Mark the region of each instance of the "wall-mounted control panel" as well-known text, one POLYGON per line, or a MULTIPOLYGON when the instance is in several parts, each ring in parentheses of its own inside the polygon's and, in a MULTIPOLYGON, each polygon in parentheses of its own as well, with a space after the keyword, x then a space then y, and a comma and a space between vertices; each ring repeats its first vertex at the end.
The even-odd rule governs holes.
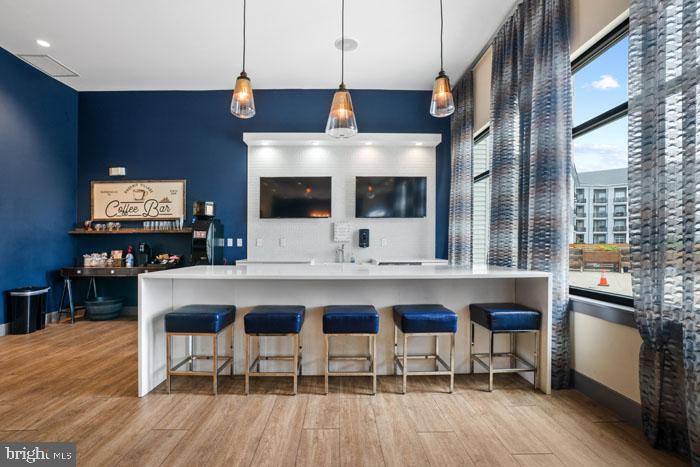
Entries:
POLYGON ((369 229, 359 229, 359 247, 362 248, 368 248, 369 246, 370 234, 369 229))

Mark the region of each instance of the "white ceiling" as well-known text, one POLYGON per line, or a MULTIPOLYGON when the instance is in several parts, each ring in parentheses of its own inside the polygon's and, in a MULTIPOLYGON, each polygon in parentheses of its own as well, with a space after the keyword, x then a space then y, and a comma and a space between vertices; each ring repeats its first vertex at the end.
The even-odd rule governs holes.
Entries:
MULTIPOLYGON (((241 67, 242 0, 0 0, 0 46, 14 54, 47 53, 80 75, 76 78, 61 78, 62 82, 78 90, 191 90, 231 88, 241 67), (41 37, 53 45, 48 49, 38 46, 35 41, 41 37)), ((248 0, 247 69, 255 89, 332 88, 339 84, 340 52, 332 45, 340 36, 340 0, 248 0)), ((350 89, 430 89, 439 68, 439 0, 346 0, 346 35, 359 41, 359 49, 346 53, 346 83, 350 89)), ((517 0, 444 0, 445 20, 445 70, 454 79, 460 76, 482 49, 517 0)))

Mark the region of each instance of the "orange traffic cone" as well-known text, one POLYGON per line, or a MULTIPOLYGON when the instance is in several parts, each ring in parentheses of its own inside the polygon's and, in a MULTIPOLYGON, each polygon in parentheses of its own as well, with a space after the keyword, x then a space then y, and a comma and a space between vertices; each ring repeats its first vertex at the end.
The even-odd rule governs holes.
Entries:
POLYGON ((599 280, 598 286, 605 286, 605 287, 609 286, 609 284, 606 277, 605 276, 605 270, 601 270, 601 276, 599 280))

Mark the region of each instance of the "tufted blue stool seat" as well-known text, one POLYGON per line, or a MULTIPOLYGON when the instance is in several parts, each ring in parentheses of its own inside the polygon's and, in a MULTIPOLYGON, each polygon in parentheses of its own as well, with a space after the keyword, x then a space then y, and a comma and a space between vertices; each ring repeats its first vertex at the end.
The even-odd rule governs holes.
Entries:
POLYGON ((449 393, 453 392, 454 384, 454 370, 455 334, 457 330, 458 318, 456 313, 439 304, 410 304, 393 306, 394 334, 394 373, 398 374, 400 368, 402 377, 402 392, 406 393, 407 381, 407 375, 442 375, 449 376, 449 393), (408 337, 433 336, 435 344, 434 352, 429 354, 413 355, 408 355, 408 337), (434 371, 421 371, 409 370, 408 364, 411 359, 425 360, 429 359, 435 362, 434 371), (448 335, 450 339, 450 352, 449 363, 440 356, 439 345, 439 337, 448 335), (402 354, 398 352, 399 346, 398 333, 399 329, 403 334, 402 354))
POLYGON ((456 313, 439 304, 418 304, 416 305, 398 305, 393 307, 393 316, 395 324, 405 333, 454 333, 457 329, 457 317, 456 313))
POLYGON ((471 332, 470 373, 474 372, 475 361, 489 373, 488 391, 493 391, 493 379, 495 373, 522 373, 531 372, 533 376, 533 385, 536 389, 538 382, 539 344, 539 335, 542 319, 541 312, 532 308, 514 303, 476 303, 470 305, 471 332), (531 362, 527 360, 517 351, 519 340, 523 340, 527 334, 533 335, 533 357, 531 362), (487 331, 488 337, 488 352, 476 353, 475 338, 475 324, 487 331), (499 334, 509 334, 509 347, 507 351, 494 351, 494 337, 499 334), (509 366, 496 368, 496 358, 504 358, 511 362, 509 366))
POLYGON ((236 307, 225 305, 188 305, 179 308, 172 312, 166 314, 165 319, 165 324, 166 332, 171 333, 217 333, 234 322, 235 318, 236 307))
POLYGON ((252 311, 245 315, 244 320, 245 330, 246 334, 296 334, 300 332, 304 321, 305 313, 305 307, 293 305, 266 305, 254 307, 252 311))
POLYGON ((323 332, 326 334, 377 334, 379 330, 379 316, 374 306, 368 305, 337 305, 333 306, 326 306, 323 318, 323 332))
POLYGON ((236 307, 231 305, 207 305, 193 304, 178 308, 165 315, 166 347, 166 386, 169 394, 171 390, 171 376, 190 376, 211 375, 214 395, 217 395, 218 377, 219 373, 227 367, 231 370, 229 375, 233 376, 234 344, 233 324, 235 320, 236 307), (172 366, 172 340, 186 335, 189 343, 189 353, 182 361, 172 366), (193 352, 195 336, 212 337, 212 355, 198 355, 193 352), (228 345, 230 354, 219 355, 219 340, 227 329, 230 333, 228 345), (195 363, 199 360, 212 360, 212 371, 195 371, 195 363), (179 369, 186 365, 189 371, 179 369))
POLYGON ((525 306, 513 303, 486 303, 484 304, 470 304, 471 320, 479 325, 492 331, 520 331, 539 330, 541 322, 541 312, 525 306))

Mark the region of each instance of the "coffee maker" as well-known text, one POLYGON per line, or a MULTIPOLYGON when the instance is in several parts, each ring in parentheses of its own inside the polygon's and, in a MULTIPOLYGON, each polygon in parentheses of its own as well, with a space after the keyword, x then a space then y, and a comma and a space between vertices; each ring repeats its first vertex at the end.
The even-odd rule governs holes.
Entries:
POLYGON ((213 202, 209 201, 197 201, 193 203, 193 214, 194 218, 193 225, 191 265, 212 265, 223 264, 224 235, 223 230, 223 226, 220 221, 214 218, 215 210, 215 206, 213 202))

